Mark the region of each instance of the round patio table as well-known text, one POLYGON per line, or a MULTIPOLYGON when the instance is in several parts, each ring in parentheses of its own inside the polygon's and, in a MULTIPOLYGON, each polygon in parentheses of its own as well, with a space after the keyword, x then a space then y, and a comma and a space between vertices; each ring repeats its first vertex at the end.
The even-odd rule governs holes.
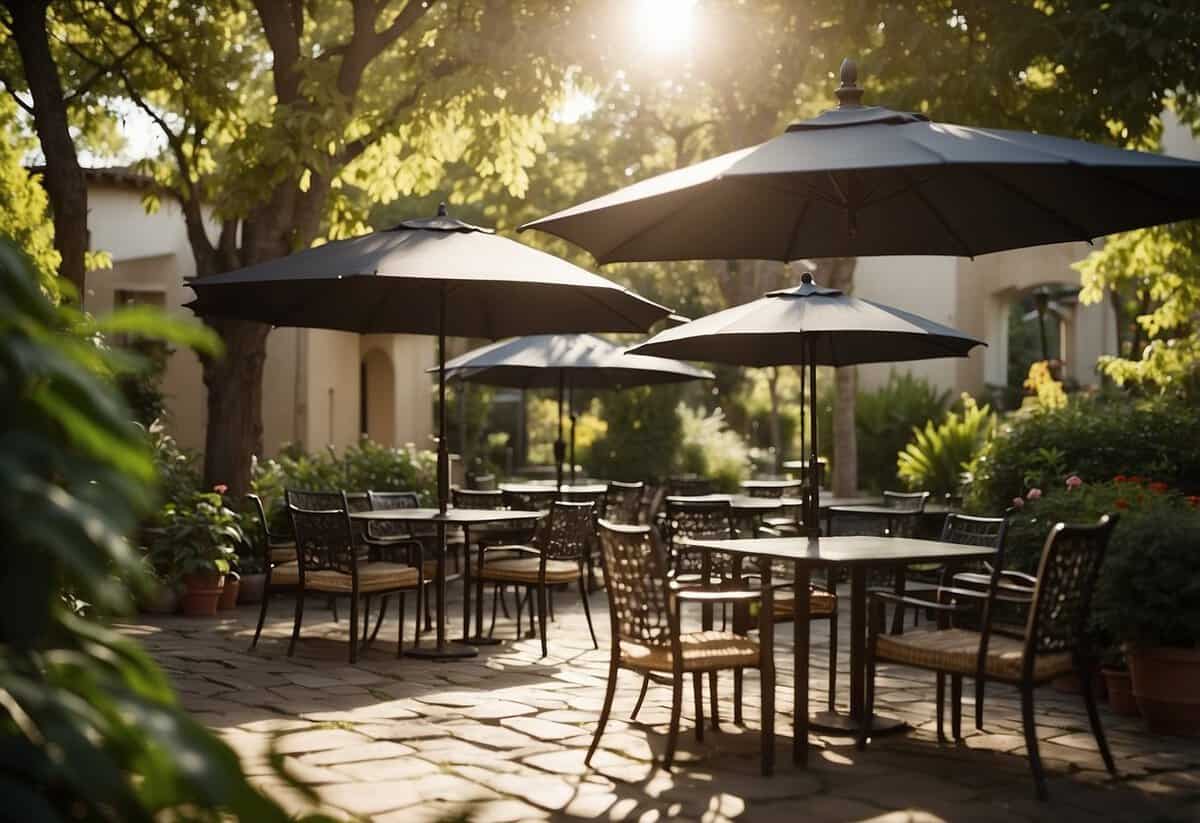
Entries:
POLYGON ((416 647, 404 653, 413 657, 444 660, 477 656, 478 650, 474 646, 494 644, 500 641, 482 636, 482 603, 476 603, 476 635, 470 637, 471 589, 470 535, 469 530, 472 525, 537 520, 546 516, 547 512, 517 510, 461 509, 452 508, 443 513, 435 508, 409 508, 381 510, 353 513, 349 516, 355 520, 376 520, 434 524, 437 529, 437 570, 434 582, 437 590, 436 613, 436 642, 434 647, 416 647), (448 645, 446 634, 446 529, 451 526, 460 526, 464 532, 464 627, 462 645, 448 645))
MULTIPOLYGON (((865 708, 865 655, 867 624, 866 571, 873 566, 891 567, 907 563, 994 558, 995 548, 898 537, 845 536, 814 538, 805 537, 720 540, 684 540, 687 546, 758 558, 764 596, 771 591, 771 560, 791 561, 794 569, 793 587, 796 592, 808 591, 812 569, 824 567, 848 567, 850 571, 850 715, 825 712, 817 714, 811 721, 805 708, 808 704, 809 597, 794 597, 794 718, 795 728, 793 758, 796 763, 807 763, 807 735, 809 726, 837 732, 856 732, 861 726, 865 708)), ((905 728, 902 721, 876 716, 872 720, 872 733, 880 734, 905 728)), ((765 600, 762 609, 772 607, 765 600)))
POLYGON ((752 494, 756 491, 771 492, 780 497, 790 491, 799 491, 803 486, 805 481, 792 479, 793 480, 746 480, 740 482, 740 487, 745 491, 752 494))
MULTIPOLYGON (((499 490, 520 493, 543 493, 554 488, 554 483, 541 484, 535 483, 500 483, 499 490)), ((589 494, 601 494, 607 491, 607 484, 564 484, 558 488, 560 492, 565 492, 589 494)))

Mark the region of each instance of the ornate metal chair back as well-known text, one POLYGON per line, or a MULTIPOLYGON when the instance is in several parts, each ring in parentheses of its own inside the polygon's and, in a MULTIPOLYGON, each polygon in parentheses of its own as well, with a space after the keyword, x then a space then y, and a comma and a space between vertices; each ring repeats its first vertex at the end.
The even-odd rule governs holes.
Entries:
POLYGON ((930 493, 926 491, 909 493, 890 491, 883 491, 884 506, 898 511, 911 512, 923 512, 930 493))
MULTIPOLYGON (((300 505, 301 501, 308 503, 315 502, 309 493, 294 493, 290 490, 285 492, 295 537, 301 577, 307 572, 329 570, 355 575, 358 542, 348 514, 348 504, 344 494, 337 493, 336 508, 310 509, 300 505)), ((328 494, 324 499, 327 504, 331 501, 328 494)))
POLYGON ((558 491, 548 486, 546 490, 502 490, 502 499, 505 507, 509 509, 531 511, 545 511, 550 510, 552 505, 559 495, 558 491))
POLYGON ((608 485, 602 517, 610 522, 626 524, 637 524, 642 496, 645 486, 644 482, 609 481, 608 485))
POLYGON ((665 553, 657 532, 650 526, 615 524, 603 519, 600 523, 600 542, 603 559, 602 565, 610 608, 614 653, 621 642, 650 646, 668 645, 679 632, 677 614, 672 610, 665 553))
POLYGON ((470 486, 472 490, 487 491, 492 491, 497 489, 496 477, 492 474, 473 475, 470 486))
POLYGON ((1093 592, 1112 531, 1118 516, 1105 514, 1095 525, 1068 525, 1061 522, 1052 528, 1046 540, 1037 574, 1037 582, 1026 628, 1025 674, 1031 675, 1035 654, 1081 651, 1087 640, 1087 626, 1093 592))
POLYGON ((455 487, 451 489, 452 503, 456 508, 463 508, 489 510, 498 510, 504 508, 505 503, 503 493, 498 490, 464 489, 455 487))
POLYGON ((559 500, 552 503, 549 516, 546 520, 546 527, 538 534, 538 547, 545 559, 582 561, 586 554, 590 538, 594 530, 593 513, 596 505, 591 502, 572 502, 559 500))
MULTIPOLYGON (((367 491, 369 510, 376 511, 403 509, 414 509, 419 507, 419 496, 414 492, 385 492, 367 491)), ((366 532, 369 537, 376 539, 383 539, 412 536, 413 532, 412 523, 396 520, 367 520, 366 532)))
POLYGON ((669 478, 667 484, 667 496, 697 496, 713 493, 713 484, 709 478, 689 476, 679 476, 669 478))
MULTIPOLYGON (((677 544, 681 538, 701 539, 731 539, 737 536, 736 527, 731 504, 726 500, 691 500, 675 497, 667 497, 665 503, 668 546, 670 554, 671 572, 676 575, 702 573, 704 552, 683 548, 677 544)), ((710 570, 713 574, 727 576, 732 573, 731 556, 720 552, 710 552, 710 570)))

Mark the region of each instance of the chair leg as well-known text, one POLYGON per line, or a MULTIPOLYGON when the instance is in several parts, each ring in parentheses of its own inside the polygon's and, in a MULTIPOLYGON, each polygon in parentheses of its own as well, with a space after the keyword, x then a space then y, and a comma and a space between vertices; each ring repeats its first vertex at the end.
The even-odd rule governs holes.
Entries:
POLYGON ((984 731, 984 701, 986 682, 984 678, 977 677, 975 681, 975 705, 974 712, 976 729, 980 731, 984 731))
POLYGON ((433 630, 432 619, 432 614, 430 606, 430 599, 427 595, 424 599, 424 631, 429 632, 433 630))
POLYGON ((369 639, 371 643, 376 639, 387 613, 390 599, 390 595, 384 595, 381 600, 380 607, 376 622, 369 639))
POLYGON ((260 609, 260 613, 255 632, 249 649, 253 650, 256 646, 264 626, 269 604, 271 592, 269 584, 264 590, 262 601, 260 609))
POLYGON ((336 596, 331 596, 327 598, 327 605, 332 614, 333 622, 338 623, 339 619, 336 596))
POLYGON ((351 595, 350 602, 350 628, 349 664, 354 665, 357 661, 357 650, 358 646, 357 637, 357 628, 358 602, 359 598, 355 595, 351 595))
POLYGON ((609 718, 615 693, 616 684, 618 676, 618 648, 614 645, 611 656, 608 680, 605 697, 597 727, 592 741, 585 758, 585 765, 590 765, 590 761, 596 750, 609 718))
POLYGON ((556 622, 554 607, 554 598, 555 590, 553 587, 549 587, 547 591, 548 613, 548 620, 551 622, 556 622))
POLYGON ((369 593, 364 599, 363 609, 362 634, 360 648, 365 650, 368 638, 370 626, 370 618, 372 597, 369 593))
POLYGON ((703 706, 703 674, 700 672, 694 672, 692 676, 693 684, 693 693, 695 709, 695 734, 697 742, 703 742, 703 736, 704 719, 703 706))
POLYGON ((663 769, 669 771, 673 762, 677 745, 682 707, 683 691, 683 676, 680 671, 674 675, 672 687, 672 708, 667 741, 663 761, 663 769))
POLYGON ((1044 801, 1048 799, 1048 794, 1043 766, 1041 762, 1036 731, 1033 700, 1034 696, 1034 690, 1032 685, 1027 684, 1021 687, 1021 697, 1023 728, 1027 751, 1027 755, 1033 775, 1038 799, 1044 801))
POLYGON ((540 583, 537 588, 538 625, 540 637, 542 657, 548 656, 547 630, 547 611, 548 607, 547 598, 547 591, 544 583, 540 583))
POLYGON ((945 678, 945 676, 940 672, 936 674, 936 727, 937 739, 940 744, 946 742, 944 731, 945 678))
POLYGON ((594 648, 598 650, 598 641, 594 629, 590 612, 590 608, 587 584, 585 578, 581 575, 579 579, 579 586, 586 619, 594 648))
MULTIPOLYGON (((1080 677, 1082 693, 1088 715, 1090 726, 1098 748, 1109 774, 1115 777, 1117 773, 1114 761, 1107 743, 1106 738, 1097 709, 1094 691, 1091 677, 1085 674, 1080 677)), ((1083 667, 1077 667, 1077 670, 1086 671, 1083 667)))
POLYGON ((951 728, 952 736, 955 741, 960 741, 962 737, 962 675, 951 675, 951 728))
POLYGON ((865 677, 865 697, 860 729, 856 745, 859 750, 863 750, 871 734, 874 711, 876 664, 873 643, 867 654, 865 677))
POLYGON ((406 599, 405 593, 403 591, 399 593, 398 635, 397 656, 400 659, 403 655, 404 633, 404 627, 406 599))
POLYGON ((650 682, 650 675, 644 675, 640 692, 630 716, 631 721, 635 721, 642 706, 647 693, 650 682))
POLYGON ((828 690, 827 707, 831 713, 836 711, 836 692, 838 661, 838 617, 836 611, 829 617, 829 652, 828 690))
POLYGON ((489 638, 493 636, 497 618, 497 605, 499 604, 503 609, 504 615, 506 619, 510 617, 508 613, 506 605, 503 601, 503 585, 494 582, 493 587, 493 592, 491 618, 488 634, 489 638))
POLYGON ((287 654, 289 657, 293 655, 295 646, 299 636, 303 613, 304 601, 305 598, 303 590, 298 590, 296 594, 296 603, 294 617, 294 622, 292 636, 288 647, 287 654))
POLYGON ((712 670, 709 674, 711 727, 715 731, 719 731, 719 722, 718 681, 718 672, 712 670))
POLYGON ((741 667, 734 670, 734 714, 733 721, 735 725, 741 725, 743 722, 743 714, 742 710, 744 679, 744 671, 741 667))

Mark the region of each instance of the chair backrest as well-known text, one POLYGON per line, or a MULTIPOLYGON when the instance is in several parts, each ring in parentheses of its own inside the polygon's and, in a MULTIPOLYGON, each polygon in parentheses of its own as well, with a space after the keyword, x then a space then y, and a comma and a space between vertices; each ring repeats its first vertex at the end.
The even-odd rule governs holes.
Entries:
POLYGON ((678 634, 678 617, 672 607, 665 553, 657 533, 651 526, 623 525, 600 520, 600 542, 603 559, 602 566, 609 603, 614 648, 625 642, 648 646, 665 646, 678 634))
POLYGON ((455 487, 451 489, 452 502, 455 508, 490 510, 498 510, 504 508, 505 503, 503 493, 497 490, 464 489, 455 487))
POLYGON ((907 493, 892 491, 883 491, 883 499, 885 507, 907 512, 923 512, 927 501, 930 495, 929 491, 907 493))
POLYGON ((291 489, 285 489, 285 500, 288 506, 294 505, 299 508, 311 511, 323 511, 346 508, 347 503, 345 497, 341 491, 314 491, 291 489))
POLYGON ((752 497, 777 499, 789 495, 793 496, 801 494, 805 481, 797 480, 778 482, 768 486, 760 486, 754 485, 744 486, 743 489, 747 495, 752 497))
MULTIPOLYGON (((409 491, 386 491, 382 492, 367 491, 369 510, 378 511, 418 508, 420 503, 418 493, 409 491)), ((372 520, 366 522, 366 533, 370 538, 383 539, 413 536, 412 523, 398 520, 372 520)))
POLYGON ((506 508, 517 510, 532 511, 548 511, 559 495, 558 491, 551 487, 547 487, 545 491, 529 489, 515 490, 506 489, 502 490, 502 499, 506 508))
POLYGON ((551 504, 550 513, 545 530, 538 535, 538 546, 544 558, 555 560, 579 560, 586 556, 590 538, 594 530, 594 518, 595 502, 574 502, 558 500, 551 504))
POLYGON ((1105 514, 1095 525, 1069 525, 1059 522, 1050 531, 1044 547, 1037 574, 1037 580, 1026 628, 1026 651, 1024 663, 1027 677, 1032 674, 1034 655, 1038 654, 1081 650, 1087 639, 1087 626, 1093 592, 1112 531, 1117 522, 1117 516, 1105 514))
MULTIPOLYGON (((677 545, 680 538, 705 539, 736 539, 736 525, 731 504, 728 500, 690 500, 686 498, 668 496, 665 501, 667 537, 672 572, 676 574, 702 572, 704 552, 696 550, 688 550, 677 545)), ((724 573, 730 570, 729 556, 722 553, 711 552, 711 568, 714 573, 724 573)))
POLYGON ((269 554, 269 548, 273 538, 269 528, 269 524, 265 508, 260 496, 254 493, 248 493, 245 498, 253 504, 256 513, 258 517, 260 526, 259 531, 263 546, 263 550, 269 554))
POLYGON ((474 475, 471 479, 470 485, 472 490, 487 491, 496 490, 497 486, 495 474, 482 474, 480 475, 474 475))
POLYGON ((676 476, 668 479, 667 486, 667 496, 693 496, 709 494, 714 491, 711 479, 697 476, 676 476))
POLYGON ((357 540, 349 517, 347 500, 343 493, 324 493, 324 498, 315 498, 309 493, 287 490, 285 494, 294 532, 301 579, 306 572, 330 570, 356 575, 357 540), (310 509, 300 503, 312 503, 314 499, 327 505, 331 502, 335 503, 334 508, 310 509))
POLYGON ((639 482, 610 481, 608 484, 603 518, 613 523, 634 524, 638 522, 640 506, 645 483, 639 482))
MULTIPOLYGON (((1009 511, 1003 517, 983 517, 952 513, 947 515, 940 538, 941 542, 945 542, 976 546, 993 547, 1002 551, 1007 530, 1009 511)), ((1001 562, 999 557, 996 562, 1001 562)))

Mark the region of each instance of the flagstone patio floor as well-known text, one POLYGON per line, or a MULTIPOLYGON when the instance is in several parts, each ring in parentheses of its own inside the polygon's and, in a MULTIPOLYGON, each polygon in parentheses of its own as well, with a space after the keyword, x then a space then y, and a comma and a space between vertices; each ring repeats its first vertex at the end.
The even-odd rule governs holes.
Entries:
MULTIPOLYGON (((669 715, 670 689, 653 686, 636 723, 628 720, 641 681, 623 672, 612 717, 591 770, 582 763, 602 705, 608 666, 608 618, 604 592, 590 597, 601 649, 593 650, 577 597, 560 593, 545 659, 535 638, 482 648, 479 657, 446 663, 395 657, 395 607, 372 648, 353 667, 346 663, 346 604, 336 625, 323 602, 311 599, 296 656, 285 655, 293 600, 278 596, 257 650, 248 650, 259 608, 247 605, 213 619, 147 616, 123 625, 170 674, 185 707, 235 749, 255 782, 293 810, 315 809, 381 821, 468 820, 484 823, 537 819, 816 821, 1200 821, 1200 740, 1149 735, 1138 720, 1101 712, 1121 776, 1110 780, 1094 747, 1080 698, 1045 688, 1037 693, 1040 748, 1049 776, 1050 802, 1038 803, 1025 756, 1016 690, 993 684, 986 698, 985 732, 973 729, 971 697, 965 696, 963 743, 938 745, 934 731, 933 676, 909 668, 881 667, 877 698, 885 713, 908 720, 912 730, 876 740, 861 754, 849 738, 814 734, 809 768, 791 765, 791 628, 777 626, 777 771, 770 779, 760 775, 757 674, 747 673, 744 728, 732 724, 732 678, 721 677, 722 730, 696 741, 688 688, 678 762, 671 774, 657 768, 669 715), (315 801, 283 783, 268 765, 272 747, 297 779, 315 791, 315 801)), ((826 700, 827 623, 812 628, 811 709, 820 709, 826 700)), ((841 637, 840 692, 848 682, 847 637, 841 637)), ((516 626, 502 618, 495 635, 513 639, 516 626)), ((410 596, 406 646, 412 638, 412 600, 410 596)), ((451 601, 450 615, 461 617, 461 601, 451 601)))

